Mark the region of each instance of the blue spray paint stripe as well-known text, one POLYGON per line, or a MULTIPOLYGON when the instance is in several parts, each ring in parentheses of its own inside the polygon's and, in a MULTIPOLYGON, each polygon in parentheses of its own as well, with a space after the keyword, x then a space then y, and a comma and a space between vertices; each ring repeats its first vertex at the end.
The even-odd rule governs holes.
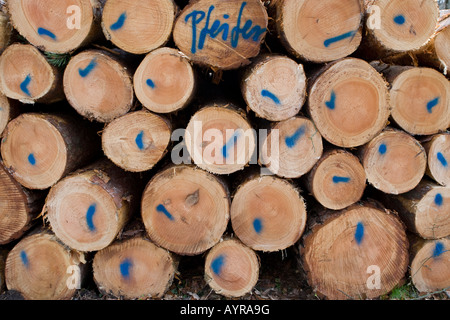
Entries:
POLYGON ((356 33, 356 31, 351 31, 346 33, 345 33, 341 35, 331 38, 327 39, 324 41, 324 45, 325 47, 329 47, 332 44, 346 39, 349 38, 353 37, 356 33))
POLYGON ((33 166, 37 165, 36 164, 36 159, 33 153, 30 153, 28 157, 28 162, 33 166))
POLYGON ((96 228, 93 221, 93 218, 96 211, 96 204, 92 204, 88 209, 86 215, 86 219, 87 225, 90 231, 92 232, 96 231, 96 228))
POLYGON ((442 194, 438 193, 437 193, 435 197, 434 201, 437 206, 442 206, 443 204, 444 199, 443 198, 442 194))
POLYGON ((440 256, 445 252, 446 252, 444 245, 442 242, 437 242, 433 251, 433 258, 436 258, 440 256))
POLYGON ((123 12, 119 17, 117 21, 110 26, 110 28, 112 31, 116 31, 122 28, 124 24, 127 17, 126 12, 123 12))
POLYGON ((440 152, 437 153, 437 158, 441 164, 445 167, 449 166, 448 165, 448 163, 446 159, 442 153, 440 152))
POLYGON ((432 109, 439 104, 440 98, 438 97, 432 100, 427 103, 427 109, 428 113, 432 114, 432 109))
POLYGON ((278 105, 281 104, 281 103, 279 99, 276 95, 269 91, 264 89, 264 90, 261 91, 261 95, 264 97, 271 99, 274 103, 278 105))
POLYGON ((153 89, 155 88, 155 84, 151 79, 147 79, 146 82, 147 86, 148 86, 153 89))
POLYGON ((125 259, 120 265, 120 272, 123 278, 128 279, 129 279, 130 275, 130 270, 132 266, 133 265, 131 260, 129 259, 125 259))
POLYGON ((382 155, 386 154, 387 150, 387 148, 386 143, 385 145, 384 143, 380 145, 378 151, 381 155, 382 155))
POLYGON ((84 78, 88 76, 91 72, 97 65, 96 58, 94 58, 88 65, 85 69, 79 68, 79 75, 84 78))
POLYGON ((211 266, 212 270, 216 275, 220 275, 221 272, 224 265, 225 260, 225 256, 224 255, 220 255, 212 261, 211 266))
POLYGON ((336 97, 336 95, 334 91, 332 91, 331 94, 330 100, 325 102, 325 105, 329 108, 327 109, 333 110, 335 109, 336 97))
POLYGON ((31 97, 31 94, 28 87, 32 79, 30 74, 28 74, 24 80, 20 85, 20 87, 21 91, 25 93, 27 96, 31 97))
POLYGON ((351 178, 347 177, 335 176, 333 176, 333 183, 337 184, 340 183, 346 183, 350 182, 351 178))
POLYGON ((297 129, 296 132, 291 136, 289 136, 285 137, 285 142, 287 146, 287 147, 291 149, 295 147, 301 137, 305 134, 306 130, 306 126, 304 125, 297 129))
POLYGON ((135 142, 137 146, 140 150, 144 150, 145 146, 143 140, 144 135, 144 131, 140 131, 140 132, 136 137, 135 142))
POLYGON ((354 237, 358 245, 360 245, 363 239, 364 235, 364 226, 362 222, 358 222, 355 233, 354 237))
POLYGON ((164 214, 168 219, 169 217, 169 220, 173 221, 174 219, 174 218, 171 214, 165 207, 164 205, 160 204, 156 207, 156 209, 157 211, 164 214))
POLYGON ((402 15, 399 15, 395 16, 393 20, 394 20, 395 23, 399 25, 403 25, 406 21, 405 17, 402 15))
POLYGON ((24 266, 27 268, 29 267, 29 262, 28 257, 25 251, 23 249, 20 253, 21 260, 24 266))
POLYGON ((259 218, 255 218, 257 219, 254 219, 253 223, 253 227, 256 233, 260 234, 262 231, 263 227, 262 220, 259 218))
POLYGON ((39 35, 44 36, 46 36, 54 40, 57 40, 57 38, 55 34, 48 30, 44 28, 39 27, 37 31, 39 35))
POLYGON ((237 142, 237 140, 240 136, 240 131, 235 131, 235 133, 233 135, 222 148, 222 156, 225 158, 229 157, 228 156, 228 152, 229 148, 232 148, 237 142))

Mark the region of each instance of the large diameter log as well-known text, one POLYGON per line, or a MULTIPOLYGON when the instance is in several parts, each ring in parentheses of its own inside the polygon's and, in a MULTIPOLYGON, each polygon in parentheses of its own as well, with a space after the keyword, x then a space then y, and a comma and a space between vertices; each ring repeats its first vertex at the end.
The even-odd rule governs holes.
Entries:
POLYGON ((26 188, 43 190, 49 188, 70 172, 86 164, 97 154, 98 140, 95 132, 85 124, 74 118, 67 116, 51 114, 25 113, 10 122, 4 132, 1 147, 1 152, 5 166, 12 174, 14 178, 26 188))
POLYGON ((201 168, 215 174, 230 174, 243 169, 252 159, 256 146, 256 132, 254 131, 243 113, 232 106, 228 105, 211 105, 203 108, 194 114, 191 118, 187 126, 185 136, 185 142, 187 150, 194 163, 201 168))
POLYGON ((159 113, 170 113, 181 109, 187 106, 193 98, 196 87, 196 79, 195 74, 190 62, 182 53, 177 50, 172 48, 164 47, 153 51, 146 56, 137 69, 134 75, 134 88, 136 96, 143 106, 151 111, 159 113))
POLYGON ((46 217, 50 223, 52 229, 58 238, 71 248, 79 251, 88 252, 101 250, 111 244, 127 222, 138 205, 139 198, 138 194, 140 185, 138 177, 127 173, 106 160, 101 160, 85 168, 77 171, 63 179, 50 189, 45 206, 47 212, 46 217))
POLYGON ((195 255, 203 253, 217 243, 221 238, 227 227, 229 219, 230 197, 227 189, 223 182, 213 175, 207 172, 192 166, 182 165, 167 168, 154 176, 150 181, 144 191, 141 205, 142 219, 149 236, 153 242, 160 246, 180 255, 195 255))
POLYGON ((8 98, 19 100, 24 103, 32 104, 36 102, 43 103, 53 103, 64 99, 64 94, 62 86, 62 72, 48 62, 45 57, 38 49, 31 45, 27 44, 14 44, 7 47, 0 57, 0 89, 8 98))
POLYGON ((272 121, 279 121, 286 120, 297 115, 304 104, 306 99, 306 78, 302 64, 299 64, 290 58, 278 55, 270 55, 261 59, 253 65, 249 67, 242 81, 241 90, 248 107, 255 112, 256 116, 272 121))
POLYGON ((99 16, 101 7, 100 1, 94 0, 32 0, 28 1, 12 0, 8 2, 8 7, 11 18, 11 22, 21 35, 27 39, 30 43, 44 51, 59 53, 66 53, 71 52, 93 40, 101 32, 98 25, 97 16, 99 16))
POLYGON ((251 178, 239 186, 233 197, 231 208, 231 220, 232 228, 236 236, 247 246, 255 250, 267 252, 272 252, 285 249, 293 245, 301 236, 305 228, 307 216, 305 201, 296 188, 289 182, 283 179, 271 176, 257 176, 251 178))
POLYGON ((25 237, 9 252, 6 262, 5 277, 8 290, 15 290, 21 293, 24 298, 28 300, 67 300, 72 298, 77 290, 81 287, 82 282, 86 275, 86 269, 82 264, 81 260, 85 262, 83 256, 73 252, 68 248, 59 242, 55 235, 47 232, 41 232, 25 237))
POLYGON ((93 262, 93 272, 94 280, 102 294, 111 294, 117 297, 123 297, 127 299, 160 298, 165 294, 172 282, 176 271, 176 263, 170 253, 163 249, 158 247, 148 240, 141 237, 137 237, 128 240, 115 242, 106 248, 96 253, 93 262))
POLYGON ((390 292, 403 278, 407 272, 408 260, 408 240, 405 232, 405 228, 397 216, 386 210, 376 208, 370 205, 354 205, 338 213, 329 214, 319 213, 319 222, 311 227, 311 232, 304 238, 303 245, 300 249, 303 267, 307 274, 308 282, 313 289, 331 300, 342 299, 371 299, 390 292))
POLYGON ((308 110, 321 135, 329 142, 340 147, 355 147, 360 146, 368 142, 381 132, 386 126, 390 114, 388 85, 381 75, 369 64, 363 60, 352 58, 346 58, 330 64, 318 74, 310 89, 308 106, 308 110))
POLYGON ((171 138, 171 127, 168 120, 147 111, 138 111, 129 113, 114 120, 106 126, 102 133, 102 144, 105 155, 118 166, 127 171, 134 172, 141 172, 150 170, 166 154, 171 138))
POLYGON ((362 37, 362 20, 364 11, 363 0, 329 0, 325 1, 305 0, 282 0, 275 3, 276 12, 274 18, 275 27, 282 43, 289 52, 302 59, 313 62, 320 63, 332 61, 345 57, 351 54, 359 47, 362 37))
POLYGON ((279 122, 273 126, 267 136, 263 141, 259 160, 260 164, 265 165, 269 171, 283 178, 298 178, 309 172, 321 157, 323 152, 323 147, 322 138, 320 134, 312 121, 303 117, 293 117, 291 119, 279 122))
POLYGON ((210 287, 217 293, 226 297, 237 298, 241 297, 250 292, 256 284, 259 278, 259 260, 257 254, 251 249, 246 246, 236 239, 231 238, 223 241, 214 246, 208 253, 205 260, 205 280, 210 287))
POLYGON ((171 35, 177 7, 173 0, 154 1, 150 0, 136 2, 132 0, 111 0, 106 2, 102 14, 102 28, 106 38, 118 47, 125 51, 135 54, 145 54, 167 43, 171 35))
POLYGON ((383 195, 384 203, 387 207, 396 211, 400 216, 410 231, 414 232, 424 239, 437 239, 450 236, 450 187, 443 187, 425 179, 423 179, 416 188, 404 194, 394 196, 385 194, 383 195))
POLYGON ((366 185, 366 176, 365 171, 358 158, 349 152, 339 149, 335 149, 326 152, 308 175, 308 188, 310 192, 318 202, 326 208, 334 210, 341 210, 359 201, 363 195, 366 185))
POLYGON ((104 51, 98 50, 86 50, 73 57, 67 66, 64 73, 64 91, 68 101, 79 114, 92 121, 96 121, 105 123, 110 122, 116 118, 125 114, 130 110, 134 102, 134 97, 132 79, 130 72, 118 58, 104 51))
POLYGON ((412 190, 417 186, 425 174, 427 163, 427 156, 425 150, 418 141, 408 134, 402 131, 390 129, 386 129, 367 144, 360 149, 362 162, 365 170, 368 182, 377 189, 389 194, 401 194, 412 190))
POLYGON ((424 293, 429 292, 435 292, 441 290, 450 288, 450 238, 445 238, 437 240, 425 240, 418 238, 412 242, 412 249, 413 255, 410 272, 412 281, 417 290, 424 293))
POLYGON ((249 64, 251 59, 259 54, 261 42, 263 41, 268 25, 268 16, 265 8, 260 0, 231 0, 227 1, 219 0, 200 0, 192 1, 185 7, 176 20, 173 35, 176 46, 194 62, 201 65, 225 70, 238 68, 249 64))
POLYGON ((450 134, 446 133, 434 135, 429 141, 422 143, 427 153, 428 162, 427 175, 434 179, 438 183, 444 186, 450 186, 450 171, 449 167, 450 159, 450 134))

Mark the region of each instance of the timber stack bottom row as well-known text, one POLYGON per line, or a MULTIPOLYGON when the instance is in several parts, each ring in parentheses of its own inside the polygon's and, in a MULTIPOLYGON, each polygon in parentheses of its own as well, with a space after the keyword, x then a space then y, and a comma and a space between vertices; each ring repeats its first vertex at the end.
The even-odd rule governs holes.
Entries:
POLYGON ((28 0, 9 0, 1 3, 0 32, 0 292, 18 291, 24 299, 73 299, 89 282, 100 294, 126 299, 164 299, 193 256, 202 261, 204 285, 221 297, 242 298, 254 295, 265 261, 262 257, 275 252, 296 254, 290 277, 305 277, 305 285, 297 290, 308 290, 323 299, 380 299, 406 283, 421 295, 450 291, 450 87, 448 78, 450 63, 450 15, 433 0, 244 0, 28 0))

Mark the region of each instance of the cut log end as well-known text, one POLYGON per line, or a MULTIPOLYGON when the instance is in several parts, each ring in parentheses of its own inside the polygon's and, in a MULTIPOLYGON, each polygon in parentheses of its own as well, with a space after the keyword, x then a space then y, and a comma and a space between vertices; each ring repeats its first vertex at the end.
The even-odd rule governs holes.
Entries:
POLYGON ((17 111, 15 107, 11 105, 10 101, 7 97, 0 93, 0 136, 1 138, 2 134, 10 120, 13 118, 13 115, 16 115, 16 111, 17 111))
POLYGON ((166 120, 159 116, 146 111, 136 111, 118 118, 107 125, 102 134, 102 143, 105 154, 108 158, 118 166, 127 171, 136 172, 141 172, 149 170, 161 159, 166 152, 171 138, 171 129, 166 120))
POLYGON ((158 247, 149 241, 143 238, 135 238, 115 243, 100 251, 94 256, 93 267, 94 279, 100 291, 106 294, 111 294, 117 297, 123 297, 127 299, 160 298, 164 295, 172 282, 175 274, 175 262, 170 253, 165 250, 158 247))
MULTIPOLYGON (((441 64, 440 68, 444 70, 444 74, 447 74, 450 70, 449 71, 450 65, 450 26, 447 25, 444 30, 443 30, 437 34, 434 40, 434 46, 436 54, 441 64)), ((447 20, 450 21, 450 16, 447 20)))
POLYGON ((296 189, 288 182, 282 179, 270 176, 259 177, 259 176, 242 184, 234 195, 231 208, 231 221, 233 230, 238 238, 246 245, 255 250, 270 252, 282 250, 292 246, 301 236, 305 228, 307 212, 304 200, 296 189))
POLYGON ((205 279, 208 284, 215 292, 224 296, 234 298, 241 297, 248 293, 253 289, 257 282, 259 277, 259 261, 255 252, 241 243, 240 241, 233 239, 229 239, 219 243, 212 248, 206 257, 205 266, 205 279))
POLYGON ((432 177, 435 181, 442 185, 446 186, 450 186, 450 134, 438 134, 429 142, 424 144, 425 149, 427 150, 428 162, 428 175, 432 177))
POLYGON ((213 175, 202 170, 189 166, 182 165, 169 168, 157 174, 148 184, 143 195, 141 209, 143 222, 150 237, 156 244, 180 255, 195 255, 200 254, 209 249, 219 241, 228 226, 230 201, 228 191, 220 180, 213 175))
POLYGON ((141 63, 134 76, 134 87, 136 95, 139 100, 145 107, 151 111, 159 113, 170 113, 184 108, 191 100, 193 96, 195 88, 195 77, 193 69, 188 59, 183 56, 178 50, 170 48, 161 48, 151 52, 141 63))
POLYGON ((353 58, 347 58, 334 63, 318 76, 311 89, 309 99, 309 112, 319 131, 326 140, 339 147, 355 147, 360 146, 370 141, 385 128, 390 114, 389 101, 389 95, 387 84, 379 73, 365 61, 353 58))
POLYGON ((106 3, 103 9, 102 18, 102 25, 103 31, 107 39, 123 50, 135 54, 145 54, 165 44, 170 38, 177 8, 173 0, 154 1, 150 0, 137 2, 130 0, 111 0, 106 3))

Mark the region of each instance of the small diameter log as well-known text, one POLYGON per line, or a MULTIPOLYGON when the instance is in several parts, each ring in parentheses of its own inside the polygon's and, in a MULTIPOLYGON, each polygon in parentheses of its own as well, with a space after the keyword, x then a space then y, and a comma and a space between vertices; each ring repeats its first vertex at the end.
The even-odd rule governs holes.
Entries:
POLYGON ((432 0, 411 0, 406 2, 402 0, 366 0, 367 26, 367 32, 361 47, 361 52, 370 60, 421 49, 427 45, 435 31, 439 15, 439 9, 436 1, 432 0))
POLYGON ((134 75, 134 88, 136 96, 143 106, 151 111, 159 113, 169 113, 180 110, 188 105, 193 97, 196 85, 196 80, 194 72, 189 60, 180 52, 175 49, 165 47, 153 51, 146 56, 137 69, 134 75))
POLYGON ((68 248, 59 242, 55 235, 45 232, 40 232, 26 237, 19 242, 10 252, 7 257, 5 273, 6 282, 8 290, 15 290, 20 292, 25 299, 30 300, 68 300, 73 297, 77 289, 80 289, 82 281, 86 275, 86 269, 79 260, 84 262, 84 257, 74 253, 68 248))
POLYGON ((114 120, 105 127, 102 134, 102 144, 105 155, 118 166, 127 171, 136 172, 141 172, 149 170, 166 154, 168 146, 171 140, 171 130, 170 123, 165 119, 155 114, 145 111, 137 111, 129 113, 114 120))
POLYGON ((0 53, 1 53, 6 49, 10 42, 13 28, 12 28, 9 17, 9 14, 3 12, 3 8, 1 9, 0 10, 0 53))
POLYGON ((139 180, 133 175, 129 174, 105 160, 101 160, 88 167, 75 172, 62 180, 50 189, 46 202, 47 218, 55 234, 67 245, 76 250, 88 252, 101 250, 111 244, 127 222, 138 205, 139 198, 138 194, 139 180))
POLYGON ((305 201, 294 186, 286 180, 271 176, 256 176, 241 184, 234 195, 231 207, 231 218, 232 228, 237 237, 246 245, 252 249, 267 252, 272 252, 285 249, 293 245, 301 236, 305 228, 307 216, 305 201))
POLYGON ((249 59, 258 55, 260 51, 260 46, 267 30, 268 22, 268 16, 265 8, 260 0, 231 0, 227 1, 219 0, 200 0, 192 1, 185 7, 176 20, 173 35, 176 46, 194 62, 202 65, 224 70, 235 69, 250 63, 249 59))
POLYGON ((450 126, 450 84, 444 75, 433 69, 427 68, 396 66, 391 66, 380 63, 378 64, 373 64, 378 71, 382 72, 385 77, 390 84, 390 91, 391 115, 394 121, 405 131, 413 135, 429 135, 444 131, 450 126))
POLYGON ((328 65, 323 72, 318 74, 310 89, 308 110, 321 135, 328 141, 336 146, 348 148, 360 146, 368 142, 381 132, 386 126, 390 114, 389 101, 389 94, 387 84, 381 75, 369 64, 363 60, 352 58, 346 58, 328 65))
POLYGON ((5 250, 0 249, 0 293, 2 293, 6 287, 5 276, 5 265, 8 252, 9 251, 5 250))
POLYGON ((408 134, 401 131, 390 129, 386 129, 361 149, 361 157, 368 181, 372 185, 377 189, 389 194, 401 194, 410 191, 416 187, 424 176, 427 165, 427 158, 425 150, 418 141, 408 134))
POLYGON ((130 110, 134 102, 134 95, 133 90, 132 77, 128 69, 113 55, 101 50, 86 50, 73 57, 67 66, 64 73, 64 91, 68 101, 77 112, 86 118, 92 121, 96 121, 105 123, 110 122, 116 118, 125 114, 130 110))
POLYGON ((319 63, 334 61, 352 54, 360 45, 362 37, 362 21, 364 9, 363 0, 332 0, 326 1, 304 0, 285 0, 276 2, 275 27, 282 43, 290 53, 304 60, 319 63))
POLYGON ((349 152, 342 150, 335 149, 326 152, 308 175, 308 187, 309 191, 320 204, 329 209, 336 210, 341 210, 355 203, 360 200, 366 187, 366 176, 365 171, 358 158, 349 152))
POLYGON ((8 2, 8 7, 11 18, 11 22, 21 35, 27 39, 30 43, 44 51, 59 53, 66 53, 71 52, 88 43, 96 37, 101 32, 96 21, 96 17, 100 12, 100 0, 34 0, 30 1, 12 0, 8 2))
POLYGON ((244 245, 238 239, 227 239, 214 246, 207 254, 205 262, 205 280, 210 287, 218 294, 232 298, 239 298, 250 292, 256 284, 259 278, 259 260, 257 254, 251 249, 244 245))
POLYGON ((241 88, 243 96, 249 108, 255 112, 257 116, 272 121, 279 121, 286 120, 297 115, 306 100, 306 77, 302 65, 287 57, 276 55, 270 55, 262 59, 247 70, 242 82, 241 88))
POLYGON ((50 64, 42 53, 38 49, 31 45, 25 44, 14 44, 7 47, 0 57, 0 89, 8 98, 19 100, 24 103, 32 104, 36 102, 50 104, 64 99, 64 94, 62 86, 62 72, 50 64))
POLYGON ((385 205, 390 209, 392 209, 399 213, 400 216, 410 231, 414 232, 424 239, 437 239, 450 236, 450 187, 443 187, 425 179, 423 179, 416 188, 404 194, 400 195, 391 196, 384 194, 382 198, 385 205))
POLYGON ((427 175, 434 179, 438 183, 444 186, 450 186, 450 134, 446 133, 438 134, 433 136, 428 142, 424 142, 423 145, 427 153, 428 162, 427 175))
POLYGON ((111 294, 117 297, 123 297, 127 299, 160 298, 165 294, 172 282, 176 271, 175 262, 169 252, 163 249, 158 247, 148 240, 142 237, 138 237, 119 242, 119 241, 96 253, 93 263, 93 270, 94 280, 102 294, 111 294))
POLYGON ((8 123, 13 119, 19 115, 19 103, 14 100, 8 98, 1 93, 0 94, 0 138, 8 123))
POLYGON ((203 108, 194 114, 187 126, 185 136, 185 141, 187 150, 195 164, 201 168, 215 174, 230 174, 243 169, 252 159, 256 146, 256 133, 246 119, 244 113, 239 111, 232 106, 228 105, 212 105, 203 108))
POLYGON ((10 122, 4 132, 1 147, 1 152, 5 166, 12 174, 15 179, 26 188, 43 190, 52 186, 67 174, 89 162, 96 155, 98 146, 96 133, 77 119, 62 115, 29 113, 24 113, 10 122))
POLYGON ((404 227, 397 216, 386 210, 376 208, 370 205, 354 205, 341 212, 328 215, 324 213, 319 213, 319 218, 324 221, 311 227, 311 232, 304 238, 303 245, 300 249, 303 267, 307 274, 307 278, 310 285, 314 290, 331 300, 352 299, 371 299, 390 292, 404 277, 407 271, 408 261, 408 241, 404 227))
POLYGON ((298 178, 309 172, 321 157, 323 152, 322 138, 320 134, 312 121, 303 117, 295 117, 288 120, 282 121, 274 125, 267 136, 262 145, 259 162, 267 167, 273 173, 284 178, 298 178))
POLYGON ((160 246, 180 255, 197 255, 203 253, 214 245, 220 240, 228 225, 230 200, 227 188, 218 178, 211 174, 192 166, 182 165, 170 167, 160 172, 151 179, 144 191, 141 205, 142 219, 149 236, 153 242, 160 246))
POLYGON ((412 281, 417 290, 424 293, 429 292, 434 292, 445 289, 448 290, 450 287, 450 238, 445 238, 437 240, 430 240, 426 241, 417 237, 412 245, 413 251, 413 258, 411 264, 411 268, 410 272, 412 281))
POLYGON ((165 0, 159 1, 147 0, 138 2, 131 0, 108 0, 105 5, 102 14, 102 28, 106 38, 118 47, 125 51, 135 54, 145 54, 167 43, 171 35, 177 8, 173 0, 165 0))
POLYGON ((37 214, 41 212, 44 201, 44 194, 37 192, 33 192, 22 187, 8 172, 0 161, 0 245, 6 244, 21 237, 34 223, 37 214))

